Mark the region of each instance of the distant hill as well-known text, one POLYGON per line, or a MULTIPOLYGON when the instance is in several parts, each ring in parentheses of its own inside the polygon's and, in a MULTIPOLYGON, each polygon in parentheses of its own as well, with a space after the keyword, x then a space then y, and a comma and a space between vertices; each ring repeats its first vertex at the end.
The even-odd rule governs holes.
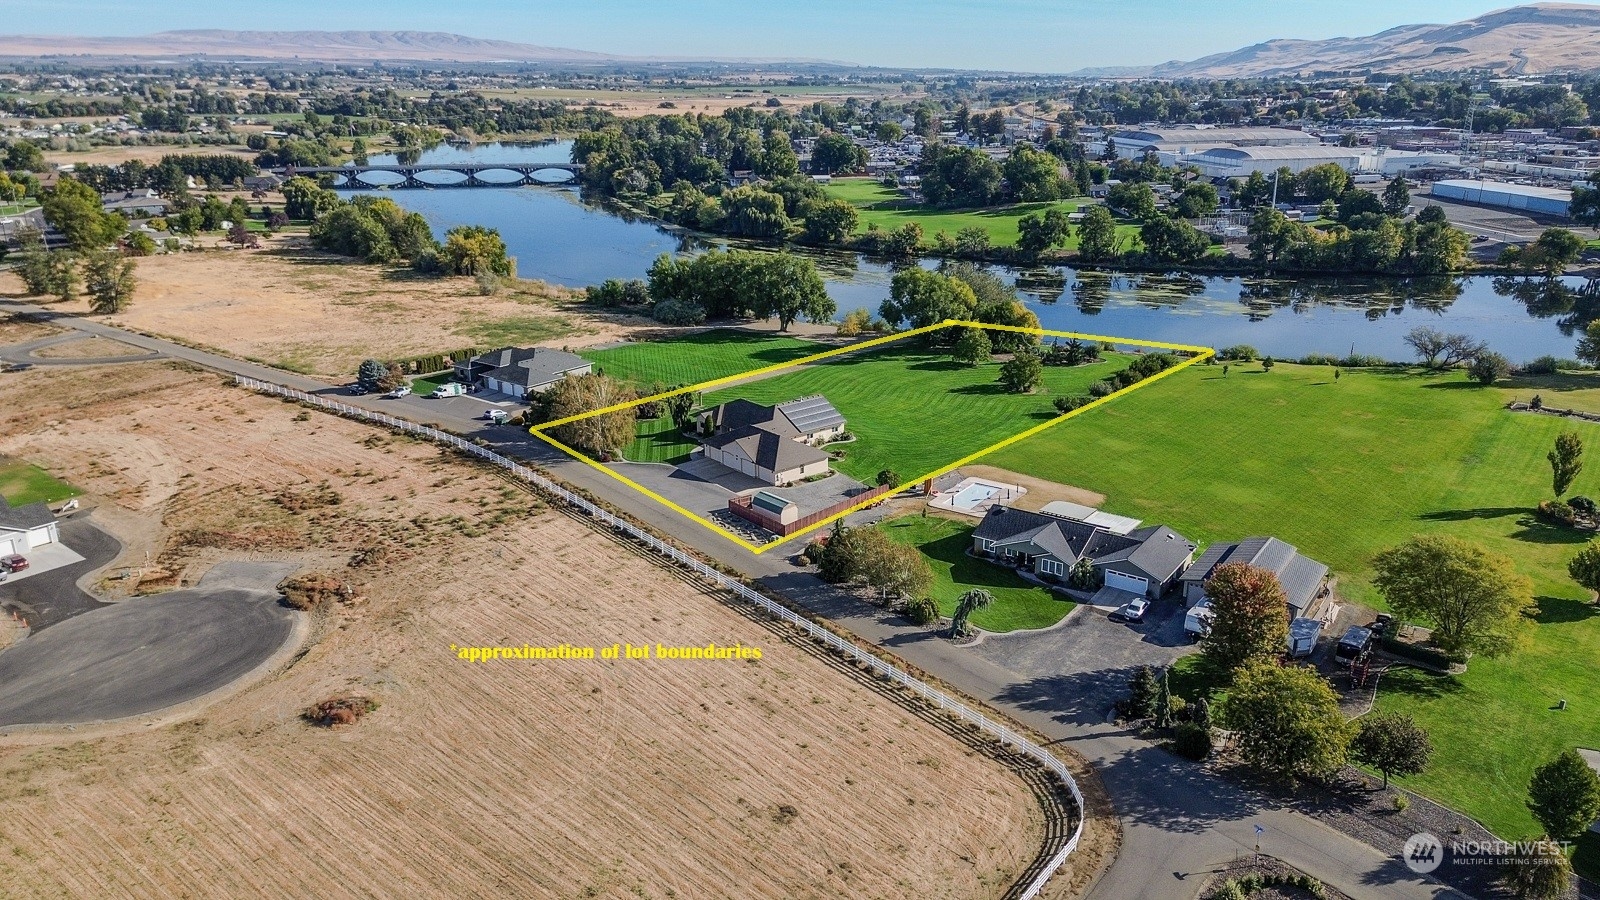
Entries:
MULTIPOLYGON (((251 59, 298 59, 330 62, 387 60, 392 61, 581 63, 634 62, 653 61, 657 58, 624 57, 588 51, 468 37, 451 33, 408 31, 270 31, 178 30, 139 36, 107 37, 0 35, 0 57, 80 56, 251 59)), ((729 59, 724 62, 775 62, 779 60, 729 59)))
POLYGON ((1447 25, 1404 25, 1369 36, 1315 40, 1274 40, 1188 62, 1171 62, 1155 66, 1081 70, 1078 74, 1093 77, 1217 78, 1286 75, 1328 71, 1367 70, 1394 74, 1475 69, 1511 75, 1600 70, 1600 6, 1565 3, 1538 3, 1495 11, 1476 18, 1447 25))

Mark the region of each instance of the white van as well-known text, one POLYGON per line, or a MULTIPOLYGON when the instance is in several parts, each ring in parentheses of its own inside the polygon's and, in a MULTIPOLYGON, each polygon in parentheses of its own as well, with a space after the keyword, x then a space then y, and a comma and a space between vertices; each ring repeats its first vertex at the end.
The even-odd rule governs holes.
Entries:
POLYGON ((1191 641, 1198 641, 1208 633, 1214 613, 1208 597, 1187 611, 1185 618, 1184 631, 1191 641))

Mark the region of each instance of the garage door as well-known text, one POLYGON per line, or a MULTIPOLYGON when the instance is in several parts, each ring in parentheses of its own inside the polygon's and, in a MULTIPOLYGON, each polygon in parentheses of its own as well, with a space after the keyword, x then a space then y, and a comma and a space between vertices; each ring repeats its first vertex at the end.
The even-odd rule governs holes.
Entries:
POLYGON ((1107 570, 1105 574, 1105 586, 1119 589, 1141 595, 1146 595, 1148 588, 1148 580, 1144 578, 1107 570))
POLYGON ((17 552, 10 538, 0 538, 0 556, 6 556, 17 552))

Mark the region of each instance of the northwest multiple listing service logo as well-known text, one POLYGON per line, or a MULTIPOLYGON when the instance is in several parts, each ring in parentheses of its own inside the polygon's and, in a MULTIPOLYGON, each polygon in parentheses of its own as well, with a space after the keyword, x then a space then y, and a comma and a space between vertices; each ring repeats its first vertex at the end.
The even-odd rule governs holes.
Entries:
POLYGON ((1444 847, 1439 838, 1429 833, 1418 833, 1413 835, 1406 841, 1402 853, 1406 866, 1418 874, 1425 874, 1433 872, 1441 865, 1444 855, 1444 847))

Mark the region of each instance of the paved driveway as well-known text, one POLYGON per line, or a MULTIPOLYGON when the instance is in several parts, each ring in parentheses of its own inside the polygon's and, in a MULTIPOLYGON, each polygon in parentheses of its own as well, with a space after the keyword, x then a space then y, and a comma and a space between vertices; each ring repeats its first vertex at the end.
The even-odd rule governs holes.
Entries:
POLYGON ((60 542, 83 557, 80 561, 46 571, 25 579, 13 579, 0 584, 0 612, 16 611, 26 619, 35 637, 42 630, 81 614, 107 605, 78 588, 77 581, 85 575, 110 563, 122 550, 119 542, 93 525, 83 512, 59 521, 60 542))
POLYGON ((174 706, 229 684, 270 658, 292 635, 297 613, 280 603, 274 586, 295 564, 221 564, 194 589, 128 600, 76 616, 24 641, 0 655, 0 725, 85 723, 135 716, 174 706))
POLYGON ((1116 701, 1123 696, 1134 673, 1140 666, 1164 667, 1194 649, 1183 633, 1184 608, 1180 601, 1169 600, 1153 603, 1143 623, 1125 623, 1110 620, 1105 610, 1080 604, 1063 622, 1047 630, 985 635, 971 652, 1016 676, 1003 696, 1011 703, 1050 715, 1061 723, 1085 727, 1103 722, 1116 701))

